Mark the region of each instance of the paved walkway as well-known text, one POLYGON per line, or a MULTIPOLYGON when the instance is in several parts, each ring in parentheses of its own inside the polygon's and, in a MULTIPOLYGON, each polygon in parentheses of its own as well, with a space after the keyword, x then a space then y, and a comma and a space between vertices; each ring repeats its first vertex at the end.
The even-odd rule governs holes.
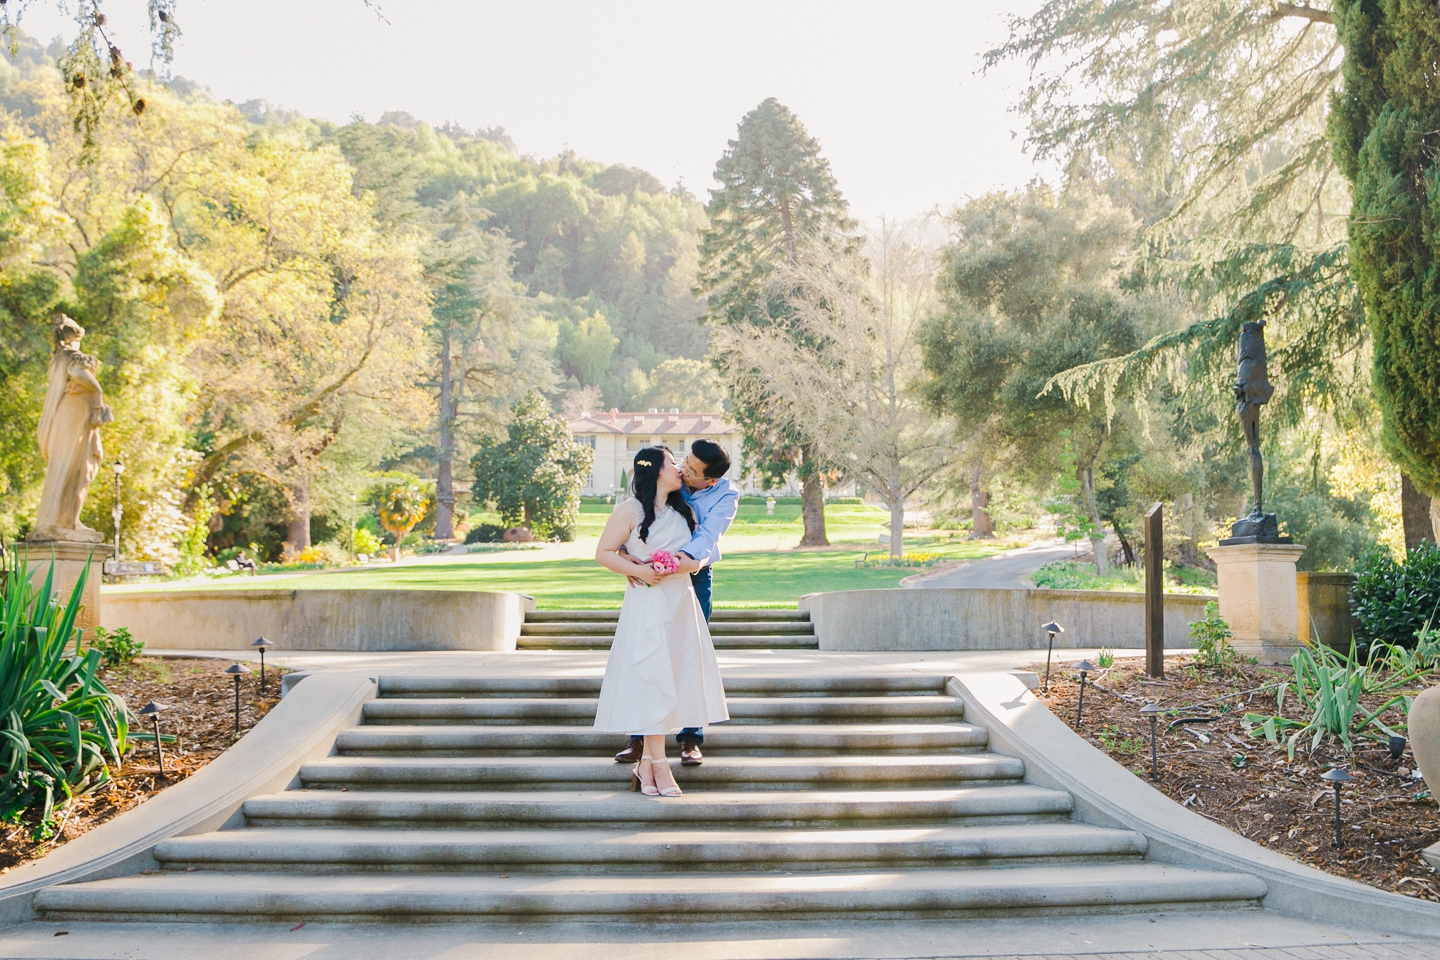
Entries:
POLYGON ((373 925, 361 924, 264 924, 32 923, 0 930, 0 958, 179 960, 196 957, 212 960, 415 960, 691 960, 933 960, 944 958, 1122 960, 1440 960, 1440 942, 1345 928, 1250 910, 1246 911, 1045 918, 806 923, 569 923, 373 925))
POLYGON ((1057 543, 1052 541, 969 563, 930 575, 910 579, 906 585, 915 588, 1011 589, 1030 586, 1024 578, 1046 564, 1075 556, 1077 549, 1073 544, 1057 543))

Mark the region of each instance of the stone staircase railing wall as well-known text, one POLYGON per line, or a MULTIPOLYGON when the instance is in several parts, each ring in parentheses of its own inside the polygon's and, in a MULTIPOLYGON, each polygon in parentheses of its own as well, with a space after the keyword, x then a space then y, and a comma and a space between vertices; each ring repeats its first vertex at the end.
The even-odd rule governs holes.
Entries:
POLYGON ((526 613, 535 609, 533 598, 509 592, 413 590, 302 590, 226 588, 201 590, 102 592, 101 624, 109 629, 125 626, 151 650, 242 650, 260 635, 277 642, 277 651, 408 651, 437 650, 514 651, 526 613))
MULTIPOLYGON (((1105 591, 1032 589, 911 589, 897 588, 819 593, 800 598, 799 609, 809 611, 822 651, 875 651, 1045 649, 1046 636, 1039 626, 1054 619, 1066 629, 1055 640, 1056 649, 1097 647, 1140 648, 1144 646, 1144 595, 1137 593, 1105 591)), ((1165 595, 1165 636, 1167 648, 1188 648, 1187 624, 1203 618, 1205 604, 1213 595, 1165 595)))

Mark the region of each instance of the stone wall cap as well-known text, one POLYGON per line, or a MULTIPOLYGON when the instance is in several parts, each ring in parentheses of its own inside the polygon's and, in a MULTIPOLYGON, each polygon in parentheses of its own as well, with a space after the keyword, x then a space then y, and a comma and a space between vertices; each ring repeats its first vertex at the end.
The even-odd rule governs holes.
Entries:
POLYGON ((1297 578, 1299 582, 1321 585, 1353 585, 1356 579, 1356 574, 1348 572, 1319 572, 1297 571, 1297 578))
POLYGON ((109 558, 114 552, 111 544, 56 540, 27 540, 10 543, 9 548, 31 560, 42 559, 51 556, 58 560, 83 560, 90 558, 96 561, 102 561, 109 558))
POLYGON ((1207 555, 1218 562, 1227 561, 1249 557, 1270 557, 1294 559, 1303 554, 1306 548, 1303 544, 1256 543, 1221 544, 1206 550, 1207 555))

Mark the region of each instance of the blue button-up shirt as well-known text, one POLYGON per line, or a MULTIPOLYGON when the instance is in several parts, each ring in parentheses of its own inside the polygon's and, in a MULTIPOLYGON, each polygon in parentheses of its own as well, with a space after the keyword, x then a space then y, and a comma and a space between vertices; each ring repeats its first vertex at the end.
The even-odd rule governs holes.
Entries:
POLYGON ((682 487, 682 495, 695 513, 697 525, 689 542, 680 551, 707 566, 722 559, 718 543, 720 538, 728 529, 737 514, 739 492, 729 480, 722 477, 709 487, 698 490, 682 487))

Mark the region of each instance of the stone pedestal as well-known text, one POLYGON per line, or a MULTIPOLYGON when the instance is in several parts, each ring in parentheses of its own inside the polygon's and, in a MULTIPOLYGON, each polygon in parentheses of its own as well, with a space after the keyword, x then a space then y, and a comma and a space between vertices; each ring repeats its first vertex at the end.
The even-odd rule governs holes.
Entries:
POLYGON ((1234 634, 1231 642, 1238 652, 1266 664, 1287 662, 1299 646, 1298 590, 1295 565, 1305 549, 1303 545, 1275 543, 1243 543, 1217 546, 1206 552, 1217 563, 1219 610, 1234 634))
POLYGON ((88 564, 89 570, 76 623, 86 632, 87 639, 92 636, 94 628, 100 624, 100 590, 103 562, 113 554, 112 546, 101 543, 83 543, 67 541, 21 541, 11 547, 28 570, 31 582, 38 588, 42 585, 53 560, 55 571, 52 589, 58 593, 62 603, 68 601, 72 588, 88 564))

